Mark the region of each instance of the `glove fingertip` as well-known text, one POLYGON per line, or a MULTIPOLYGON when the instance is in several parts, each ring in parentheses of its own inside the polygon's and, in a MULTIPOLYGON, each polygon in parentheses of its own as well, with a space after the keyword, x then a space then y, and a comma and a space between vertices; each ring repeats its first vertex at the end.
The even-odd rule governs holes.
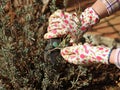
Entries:
POLYGON ((65 49, 67 48, 63 48, 62 50, 61 48, 61 55, 64 56, 68 54, 68 50, 65 49))
POLYGON ((44 39, 48 39, 60 37, 58 35, 51 32, 49 32, 44 35, 44 39))
POLYGON ((47 33, 44 35, 44 39, 49 39, 54 38, 50 35, 48 34, 50 33, 47 33))
POLYGON ((60 52, 61 56, 64 56, 65 54, 62 48, 60 52))

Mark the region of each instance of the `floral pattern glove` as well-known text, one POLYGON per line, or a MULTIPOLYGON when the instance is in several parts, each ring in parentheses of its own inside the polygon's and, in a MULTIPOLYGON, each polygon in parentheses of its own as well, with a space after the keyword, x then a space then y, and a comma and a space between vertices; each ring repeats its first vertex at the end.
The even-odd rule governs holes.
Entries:
POLYGON ((78 31, 77 30, 85 31, 89 28, 88 27, 92 26, 97 23, 99 22, 99 17, 91 7, 90 7, 86 9, 85 10, 85 11, 81 13, 80 18, 79 16, 78 18, 76 13, 71 13, 63 12, 62 10, 58 10, 56 11, 50 16, 49 21, 49 25, 47 31, 48 31, 44 36, 45 39, 55 38, 60 37, 64 35, 71 34, 69 35, 73 38, 75 38, 76 35, 74 34, 78 31), (81 22, 81 27, 78 27, 78 23, 81 22))
POLYGON ((85 45, 79 45, 67 47, 61 50, 61 54, 64 59, 70 63, 77 64, 81 64, 86 65, 94 63, 99 63, 108 64, 108 60, 109 54, 111 49, 107 47, 103 46, 93 46, 87 43, 83 44, 85 45))

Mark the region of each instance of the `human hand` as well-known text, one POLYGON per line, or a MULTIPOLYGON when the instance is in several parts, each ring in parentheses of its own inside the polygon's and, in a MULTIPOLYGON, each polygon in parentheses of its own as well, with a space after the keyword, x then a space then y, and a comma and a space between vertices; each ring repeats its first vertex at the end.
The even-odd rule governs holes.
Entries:
POLYGON ((64 59, 70 63, 77 64, 86 65, 94 63, 99 63, 108 64, 108 60, 110 51, 111 49, 107 47, 103 46, 93 46, 87 43, 83 44, 85 45, 77 45, 64 48, 61 50, 61 54, 64 59))
POLYGON ((55 38, 60 37, 64 35, 67 35, 68 33, 73 34, 73 32, 76 32, 76 28, 77 26, 76 22, 80 22, 79 21, 77 17, 76 13, 71 14, 66 12, 63 12, 62 10, 58 10, 56 11, 50 16, 49 21, 49 25, 47 31, 48 31, 44 36, 45 39, 55 38), (73 19, 74 17, 74 21, 73 19))
POLYGON ((78 33, 79 31, 84 32, 90 27, 99 22, 99 17, 94 11, 91 7, 89 8, 87 8, 84 12, 83 11, 79 17, 78 17, 76 13, 71 13, 63 12, 62 10, 58 10, 51 15, 49 19, 49 24, 48 28, 47 32, 48 31, 44 36, 45 39, 56 38, 56 37, 60 37, 64 35, 70 34, 71 37, 75 39, 80 33, 78 33), (78 25, 81 24, 80 26, 78 25))

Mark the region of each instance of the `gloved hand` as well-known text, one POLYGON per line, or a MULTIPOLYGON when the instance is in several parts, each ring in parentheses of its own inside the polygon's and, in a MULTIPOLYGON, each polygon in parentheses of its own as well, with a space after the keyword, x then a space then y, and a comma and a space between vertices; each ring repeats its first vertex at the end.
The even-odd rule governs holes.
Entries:
MULTIPOLYGON (((75 13, 71 14, 66 12, 61 11, 63 10, 58 10, 50 16, 49 21, 48 31, 44 36, 45 39, 55 38, 60 37, 64 35, 70 34, 72 38, 75 38, 76 34, 78 31, 79 30, 84 32, 85 31, 90 27, 94 25, 99 22, 99 17, 91 7, 89 8, 88 8, 83 12, 82 13, 79 18, 77 18, 77 14, 75 13), (80 22, 81 23, 81 27, 78 27, 78 23, 80 22)), ((83 44, 85 45, 79 45, 75 46, 67 47, 61 50, 61 54, 65 60, 66 60, 71 63, 78 64, 87 64, 95 62, 101 62, 107 64, 108 64, 108 55, 110 51, 110 49, 106 47, 102 46, 99 46, 95 47, 88 44, 83 44)))
POLYGON ((71 13, 63 12, 62 10, 58 10, 51 15, 49 19, 49 22, 48 31, 44 36, 45 39, 56 38, 56 37, 60 37, 64 35, 70 34, 70 35, 73 39, 73 40, 75 39, 77 35, 76 34, 80 35, 79 34, 78 31, 82 31, 84 32, 90 27, 99 22, 99 17, 91 7, 90 7, 86 9, 85 10, 85 11, 81 13, 82 14, 78 17, 76 13, 72 13, 71 15, 71 13), (82 24, 81 25, 79 28, 78 24, 82 24))
POLYGON ((93 46, 87 43, 83 44, 85 45, 77 45, 64 48, 61 50, 61 54, 64 59, 70 63, 77 64, 86 65, 94 63, 99 63, 108 64, 109 55, 111 50, 110 48, 103 46, 93 46))

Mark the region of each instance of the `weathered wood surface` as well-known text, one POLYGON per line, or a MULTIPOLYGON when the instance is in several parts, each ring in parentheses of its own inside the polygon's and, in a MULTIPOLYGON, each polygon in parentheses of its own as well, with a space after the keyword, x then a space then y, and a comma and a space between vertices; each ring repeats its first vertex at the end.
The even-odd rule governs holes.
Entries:
POLYGON ((116 38, 112 38, 106 37, 103 36, 90 33, 86 33, 86 35, 85 33, 83 37, 86 39, 87 44, 88 43, 90 43, 94 45, 104 45, 111 48, 114 47, 120 47, 120 39, 116 38))
MULTIPOLYGON (((66 0, 67 11, 74 11, 75 9, 80 7, 80 9, 81 7, 83 11, 86 7, 92 6, 91 5, 97 0, 66 0)), ((64 0, 57 0, 56 3, 57 5, 64 4, 64 0)))

